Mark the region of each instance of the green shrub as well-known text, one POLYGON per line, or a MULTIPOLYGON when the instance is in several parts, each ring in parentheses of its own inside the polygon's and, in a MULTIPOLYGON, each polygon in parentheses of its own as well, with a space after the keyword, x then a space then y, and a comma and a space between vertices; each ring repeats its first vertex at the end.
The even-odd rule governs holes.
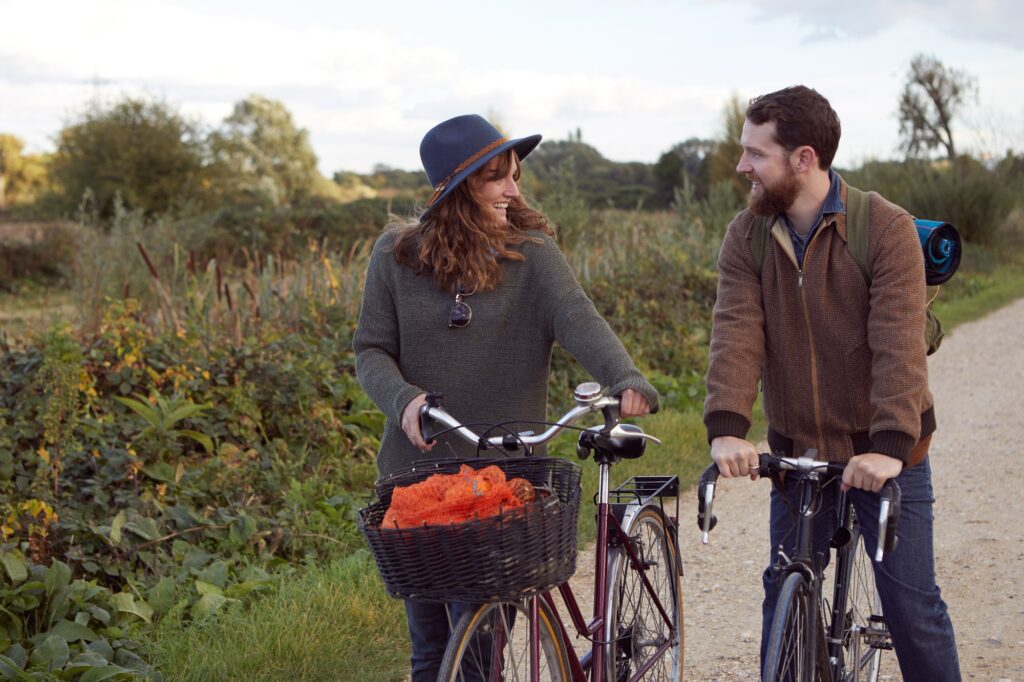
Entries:
POLYGON ((201 216, 210 223, 210 230, 194 248, 203 255, 215 256, 225 263, 229 256, 243 251, 282 254, 294 256, 303 252, 310 241, 325 243, 342 250, 361 240, 374 238, 382 232, 392 214, 404 217, 412 213, 416 204, 410 199, 363 198, 350 202, 340 203, 319 199, 310 199, 292 206, 278 207, 261 204, 237 204, 224 207, 210 216, 201 216))
POLYGON ((41 284, 45 285, 64 284, 71 277, 76 247, 79 243, 79 231, 71 225, 63 223, 0 224, 0 291, 14 292, 26 284, 41 284))
MULTIPOLYGON (((641 370, 661 383, 668 405, 678 408, 692 407, 702 402, 704 393, 702 376, 705 368, 711 313, 716 291, 717 275, 708 265, 717 249, 717 229, 710 238, 679 213, 607 210, 589 222, 588 235, 567 250, 567 256, 588 295, 619 337, 641 370)), ((571 386, 590 377, 561 349, 556 347, 549 393, 555 401, 561 401, 571 395, 571 386)))
POLYGON ((845 174, 851 184, 862 189, 877 191, 890 200, 902 206, 918 218, 945 221, 953 224, 967 241, 983 244, 992 244, 1018 199, 1014 183, 1008 183, 999 173, 989 170, 978 161, 968 157, 960 157, 954 164, 911 161, 901 163, 875 162, 866 164, 858 171, 845 174))

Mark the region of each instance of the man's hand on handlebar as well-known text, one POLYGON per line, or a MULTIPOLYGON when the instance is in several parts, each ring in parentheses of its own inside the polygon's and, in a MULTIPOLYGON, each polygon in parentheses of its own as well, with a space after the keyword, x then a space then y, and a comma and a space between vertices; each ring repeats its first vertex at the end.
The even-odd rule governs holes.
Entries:
POLYGON ((422 451, 429 451, 435 446, 434 442, 427 444, 424 440, 421 429, 419 415, 420 409, 426 402, 426 393, 421 393, 414 398, 407 404, 402 413, 401 426, 406 435, 415 447, 422 451))
POLYGON ((646 397, 634 389, 625 389, 620 395, 620 416, 624 418, 644 416, 650 413, 651 407, 646 397))
POLYGON ((718 436, 711 442, 711 456, 723 477, 728 478, 749 475, 751 480, 756 480, 758 476, 759 453, 754 445, 745 439, 729 436, 718 436))
POLYGON ((887 480, 895 478, 901 473, 903 466, 901 461, 888 455, 877 453, 866 453, 852 457, 844 470, 841 485, 843 492, 852 488, 857 488, 873 492, 879 492, 887 480))

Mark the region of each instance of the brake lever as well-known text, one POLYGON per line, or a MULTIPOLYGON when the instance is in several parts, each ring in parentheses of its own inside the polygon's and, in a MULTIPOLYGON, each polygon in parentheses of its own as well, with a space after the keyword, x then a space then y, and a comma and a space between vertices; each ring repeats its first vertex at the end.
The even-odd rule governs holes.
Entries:
POLYGON ((617 423, 607 433, 607 438, 640 438, 652 441, 657 444, 662 444, 661 440, 647 433, 627 430, 623 428, 621 424, 617 423))
POLYGON ((434 442, 433 434, 428 433, 431 431, 435 421, 429 414, 429 409, 434 408, 443 409, 443 395, 439 393, 428 392, 426 395, 426 402, 420 407, 419 412, 420 430, 425 443, 429 445, 434 442))
POLYGON ((717 525, 717 519, 712 512, 712 508, 716 483, 720 473, 716 464, 712 463, 703 473, 698 484, 698 526, 702 533, 702 544, 708 544, 710 531, 717 525))
POLYGON ((875 554, 875 562, 881 562, 886 551, 892 552, 898 544, 898 537, 896 532, 901 508, 901 490, 896 480, 890 479, 885 484, 880 492, 879 525, 878 541, 875 554))

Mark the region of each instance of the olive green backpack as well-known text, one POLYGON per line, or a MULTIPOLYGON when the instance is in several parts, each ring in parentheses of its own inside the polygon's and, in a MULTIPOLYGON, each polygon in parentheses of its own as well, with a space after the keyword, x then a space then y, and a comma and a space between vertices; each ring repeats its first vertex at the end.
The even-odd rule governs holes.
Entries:
MULTIPOLYGON (((872 280, 868 262, 868 246, 870 207, 869 194, 848 186, 847 207, 847 250, 860 269, 869 288, 872 280)), ((770 240, 771 218, 758 215, 753 224, 751 244, 754 261, 759 277, 770 240)), ((939 348, 944 334, 941 322, 935 315, 931 305, 938 293, 939 286, 928 286, 928 303, 926 309, 926 321, 925 336, 928 356, 939 348)))

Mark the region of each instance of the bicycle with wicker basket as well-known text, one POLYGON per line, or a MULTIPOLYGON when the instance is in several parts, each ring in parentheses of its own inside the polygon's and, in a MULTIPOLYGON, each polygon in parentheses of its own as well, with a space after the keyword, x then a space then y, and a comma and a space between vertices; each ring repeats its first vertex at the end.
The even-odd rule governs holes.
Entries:
POLYGON ((528 503, 457 524, 391 528, 381 525, 396 487, 424 481, 434 474, 457 474, 467 460, 431 460, 377 483, 377 501, 360 512, 359 526, 372 550, 388 593, 395 597, 448 603, 455 601, 480 604, 462 617, 452 632, 439 677, 444 682, 515 680, 575 682, 681 679, 683 666, 682 573, 677 537, 679 483, 677 476, 636 476, 611 489, 610 469, 619 461, 642 456, 648 440, 660 442, 634 425, 620 423, 618 398, 603 395, 600 385, 590 381, 575 388, 576 405, 541 433, 516 432, 499 423, 478 434, 444 411, 439 396, 430 396, 420 415, 425 439, 450 431, 478 446, 478 454, 491 450, 507 453, 504 457, 482 458, 468 462, 475 467, 498 466, 507 479, 526 479, 537 493, 528 503), (588 622, 567 580, 575 573, 581 465, 558 457, 530 456, 534 447, 548 442, 567 427, 580 430, 576 452, 582 460, 592 455, 598 466, 598 491, 595 497, 597 529, 593 618, 588 622), (557 594, 578 637, 590 641, 589 652, 576 654, 567 625, 556 607, 557 594), (600 412, 605 423, 587 428, 570 426, 585 415, 600 412), (675 510, 666 506, 675 497, 675 510))

